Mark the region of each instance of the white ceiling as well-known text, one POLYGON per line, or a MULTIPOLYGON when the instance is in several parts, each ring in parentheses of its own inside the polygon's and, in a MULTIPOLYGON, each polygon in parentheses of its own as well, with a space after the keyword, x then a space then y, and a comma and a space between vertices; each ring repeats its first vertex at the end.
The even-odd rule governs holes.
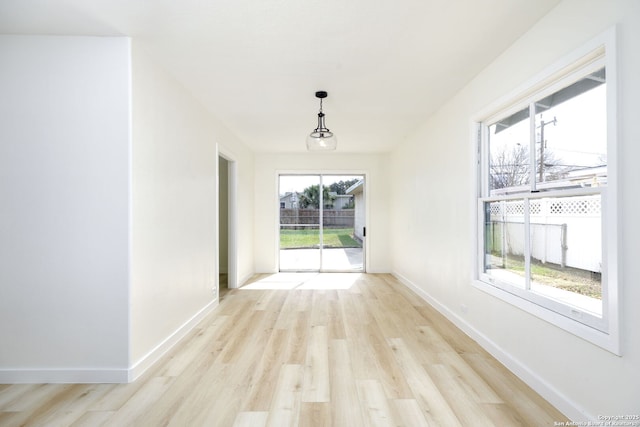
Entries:
POLYGON ((305 137, 317 124, 318 101, 313 94, 318 90, 326 90, 330 96, 323 102, 327 125, 338 137, 338 152, 381 152, 390 150, 561 0, 154 0, 0 0, 0 34, 128 35, 136 38, 144 49, 198 98, 214 115, 251 148, 263 152, 305 152, 305 137))

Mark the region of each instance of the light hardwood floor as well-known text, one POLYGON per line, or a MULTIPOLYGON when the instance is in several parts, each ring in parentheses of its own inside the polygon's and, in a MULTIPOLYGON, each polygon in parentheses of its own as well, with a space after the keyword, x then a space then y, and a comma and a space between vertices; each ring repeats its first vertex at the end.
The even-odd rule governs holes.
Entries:
POLYGON ((0 385, 0 426, 259 426, 533 426, 549 426, 566 418, 421 299, 389 275, 353 274, 257 276, 247 288, 225 292, 219 307, 198 325, 172 352, 132 384, 37 385, 0 385))

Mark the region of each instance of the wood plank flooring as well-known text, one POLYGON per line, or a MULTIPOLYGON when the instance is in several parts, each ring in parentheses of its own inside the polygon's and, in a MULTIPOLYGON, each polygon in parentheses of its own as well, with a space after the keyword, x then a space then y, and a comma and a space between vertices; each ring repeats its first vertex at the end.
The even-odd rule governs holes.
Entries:
POLYGON ((279 426, 548 426, 566 418, 421 299, 389 275, 353 274, 256 276, 244 289, 224 291, 219 307, 198 325, 172 352, 134 383, 67 385, 44 384, 0 385, 0 426, 279 426))

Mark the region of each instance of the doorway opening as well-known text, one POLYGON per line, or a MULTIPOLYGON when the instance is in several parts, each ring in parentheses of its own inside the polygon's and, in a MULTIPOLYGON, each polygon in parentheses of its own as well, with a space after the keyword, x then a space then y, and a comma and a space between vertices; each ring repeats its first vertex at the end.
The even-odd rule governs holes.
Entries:
POLYGON ((218 157, 218 263, 218 298, 222 296, 230 289, 238 288, 237 271, 237 245, 236 241, 237 231, 236 170, 236 162, 220 154, 218 157))
POLYGON ((311 174, 281 174, 278 181, 279 185, 279 271, 359 272, 365 272, 365 241, 366 237, 365 196, 365 175, 311 174))

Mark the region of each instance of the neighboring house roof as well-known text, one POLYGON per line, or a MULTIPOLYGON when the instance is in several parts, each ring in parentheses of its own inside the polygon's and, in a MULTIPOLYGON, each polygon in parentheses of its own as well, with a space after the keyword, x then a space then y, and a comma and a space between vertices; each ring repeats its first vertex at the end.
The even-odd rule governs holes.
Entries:
POLYGON ((346 192, 347 195, 354 194, 358 194, 363 192, 364 188, 364 180, 362 179, 357 182, 347 189, 346 192))
MULTIPOLYGON (((593 166, 573 170, 567 173, 564 179, 542 182, 537 184, 538 189, 543 190, 550 190, 555 188, 580 187, 594 187, 606 185, 607 181, 607 166, 593 166)), ((511 193, 520 192, 529 188, 529 184, 512 187, 508 187, 491 190, 492 195, 510 194, 511 193)))
POLYGON ((280 196, 280 200, 290 199, 297 200, 300 194, 288 192, 285 194, 280 196))

